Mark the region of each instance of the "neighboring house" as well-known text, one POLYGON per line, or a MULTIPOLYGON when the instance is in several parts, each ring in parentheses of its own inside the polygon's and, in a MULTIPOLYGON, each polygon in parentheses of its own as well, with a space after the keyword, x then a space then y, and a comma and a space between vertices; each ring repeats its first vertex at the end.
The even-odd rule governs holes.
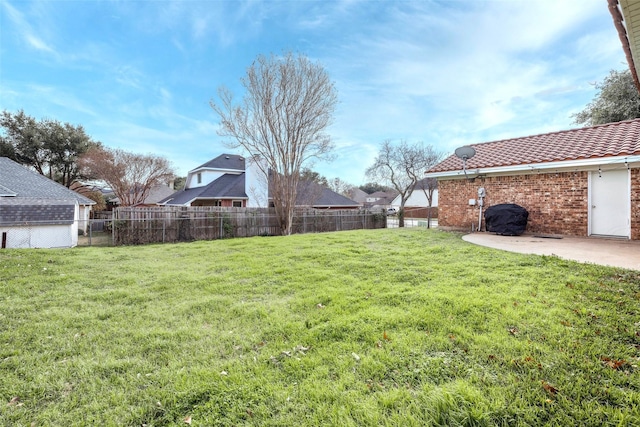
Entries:
POLYGON ((5 157, 0 157, 0 232, 3 248, 49 248, 72 247, 77 245, 79 231, 85 233, 92 206, 95 202, 5 157))
POLYGON ((383 191, 377 191, 367 196, 364 205, 365 207, 374 208, 379 208, 384 210, 389 207, 390 207, 392 202, 398 193, 390 191, 387 192, 383 191))
POLYGON ((361 204, 335 192, 312 181, 307 181, 299 183, 296 201, 296 206, 301 207, 311 207, 315 209, 359 209, 361 204))
MULTIPOLYGON (((409 210, 422 209, 429 207, 429 201, 423 189, 424 183, 428 178, 425 178, 417 182, 416 186, 404 205, 405 209, 409 210)), ((437 208, 438 206, 438 189, 434 188, 430 207, 437 208)), ((397 209, 400 209, 400 195, 398 194, 391 202, 391 206, 397 209)), ((433 209, 432 216, 437 210, 438 209, 433 209)))
POLYGON ((237 155, 223 154, 203 164, 188 172, 187 178, 183 189, 168 196, 157 203, 161 205, 198 206, 247 207, 249 198, 245 190, 246 173, 245 158, 237 155))
POLYGON ((354 187, 349 190, 348 194, 350 199, 360 204, 361 206, 365 204, 368 196, 368 194, 362 190, 356 187, 354 187))
MULTIPOLYGON (((210 206, 233 207, 269 207, 269 202, 266 179, 254 159, 246 159, 241 156, 229 154, 223 154, 188 172, 185 188, 159 201, 158 205, 179 206, 210 206)), ((328 189, 313 185, 306 185, 302 182, 296 204, 300 206, 310 206, 320 209, 348 209, 358 207, 357 203, 328 189)))
POLYGON ((470 230, 479 224, 480 209, 503 203, 514 203, 525 207, 529 213, 527 232, 545 234, 561 234, 579 236, 612 236, 640 240, 640 118, 616 123, 472 145, 476 153, 466 161, 466 171, 462 160, 453 154, 428 171, 426 176, 437 178, 439 190, 439 226, 470 230), (478 193, 482 187, 487 195, 481 200, 478 193), (485 203, 480 208, 480 200, 485 203))

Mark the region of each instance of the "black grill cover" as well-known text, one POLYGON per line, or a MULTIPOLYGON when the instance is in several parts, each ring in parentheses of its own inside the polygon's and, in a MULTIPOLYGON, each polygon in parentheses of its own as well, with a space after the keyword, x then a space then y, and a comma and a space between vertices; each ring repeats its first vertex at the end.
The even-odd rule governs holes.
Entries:
POLYGON ((524 208, 516 204, 501 204, 488 207, 484 213, 486 228, 487 231, 502 235, 514 236, 522 234, 526 228, 528 217, 528 211, 524 208))

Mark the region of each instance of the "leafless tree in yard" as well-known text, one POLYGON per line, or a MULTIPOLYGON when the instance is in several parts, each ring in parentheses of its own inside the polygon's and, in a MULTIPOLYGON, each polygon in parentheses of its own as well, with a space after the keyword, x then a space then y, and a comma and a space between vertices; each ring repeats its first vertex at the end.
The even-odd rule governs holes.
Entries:
POLYGON ((382 144, 373 165, 366 169, 366 176, 371 179, 393 187, 399 194, 401 199, 400 208, 398 213, 399 227, 404 227, 404 207, 406 202, 412 194, 417 184, 423 177, 425 171, 439 162, 442 157, 442 153, 436 151, 432 146, 421 143, 411 144, 403 140, 396 144, 389 140, 385 140, 382 144))
POLYGON ((220 118, 219 135, 232 138, 227 144, 232 148, 243 148, 252 156, 259 156, 263 161, 257 163, 264 175, 269 177, 269 195, 275 207, 283 235, 290 235, 301 168, 312 159, 328 158, 333 147, 329 135, 325 133, 332 120, 337 100, 337 93, 334 85, 323 67, 310 61, 304 56, 289 53, 283 56, 259 56, 248 69, 241 82, 246 92, 240 104, 235 104, 232 93, 225 87, 218 88, 218 101, 211 101, 210 105, 220 118))
POLYGON ((117 149, 111 149, 103 147, 91 149, 80 158, 79 162, 84 172, 98 180, 104 182, 111 187, 115 195, 119 198, 121 206, 133 206, 144 202, 152 187, 168 183, 175 175, 168 160, 162 157, 150 154, 146 155, 133 153, 117 149))
POLYGON ((427 210, 427 228, 431 228, 431 209, 433 205, 433 199, 434 193, 437 188, 437 178, 424 178, 417 183, 415 190, 422 190, 424 193, 428 203, 427 210))

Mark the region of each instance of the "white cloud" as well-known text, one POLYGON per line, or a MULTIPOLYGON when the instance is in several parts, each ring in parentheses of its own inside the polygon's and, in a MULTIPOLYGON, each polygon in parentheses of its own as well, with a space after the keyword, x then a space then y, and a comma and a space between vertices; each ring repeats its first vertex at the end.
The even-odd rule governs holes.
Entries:
POLYGON ((7 2, 3 0, 2 5, 6 11, 8 17, 9 17, 16 29, 17 34, 23 38, 27 45, 36 50, 48 53, 57 56, 56 51, 51 47, 41 38, 37 36, 33 28, 25 18, 23 14, 7 2))
POLYGON ((78 97, 71 92, 59 87, 38 85, 39 84, 31 84, 27 86, 24 95, 36 100, 44 101, 63 108, 66 110, 86 114, 90 116, 98 116, 99 114, 83 100, 78 97))
MULTIPOLYGON (((591 67, 574 59, 575 49, 587 43, 604 55, 593 59, 601 64, 619 53, 611 43, 611 32, 601 31, 575 42, 575 30, 607 9, 598 1, 526 1, 510 2, 496 2, 461 3, 401 3, 388 11, 386 21, 365 27, 367 31, 347 41, 340 57, 330 57, 329 63, 332 70, 337 70, 338 84, 343 101, 345 128, 351 123, 357 123, 382 139, 404 133, 408 137, 423 139, 432 135, 441 135, 444 141, 433 141, 444 146, 466 135, 486 135, 488 131, 505 132, 502 128, 516 122, 520 125, 524 116, 540 127, 545 114, 557 114, 557 99, 551 102, 549 96, 568 96, 579 89, 582 70, 586 68, 602 69, 602 65, 591 67)), ((561 123, 569 122, 568 112, 561 123)), ((351 135, 359 131, 351 127, 351 135)))

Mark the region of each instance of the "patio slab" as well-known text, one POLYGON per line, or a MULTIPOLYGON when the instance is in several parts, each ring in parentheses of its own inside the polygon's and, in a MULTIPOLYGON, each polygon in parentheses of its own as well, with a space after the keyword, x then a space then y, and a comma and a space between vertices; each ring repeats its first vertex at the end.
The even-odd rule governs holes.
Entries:
POLYGON ((629 269, 640 270, 640 241, 634 241, 625 239, 592 237, 587 238, 560 236, 541 236, 525 234, 520 236, 505 236, 484 232, 477 232, 463 236, 463 240, 478 245, 519 253, 545 255, 553 255, 566 259, 575 261, 629 269))

